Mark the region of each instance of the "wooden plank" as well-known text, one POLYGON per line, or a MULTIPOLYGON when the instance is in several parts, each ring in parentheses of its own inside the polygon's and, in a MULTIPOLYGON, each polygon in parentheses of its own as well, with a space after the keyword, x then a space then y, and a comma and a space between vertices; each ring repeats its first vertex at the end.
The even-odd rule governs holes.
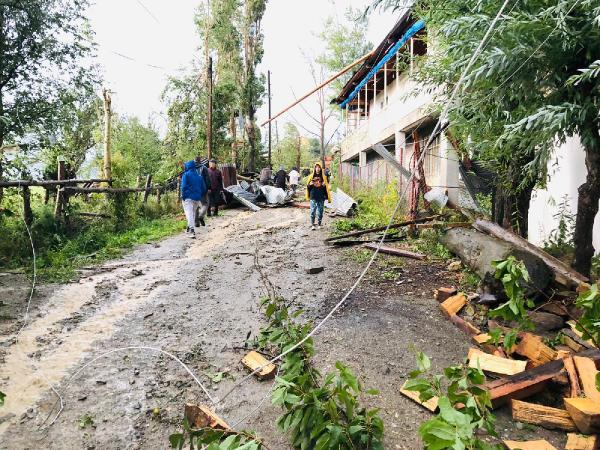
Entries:
MULTIPOLYGON (((512 399, 523 399, 540 392, 544 390, 552 378, 558 375, 564 367, 563 360, 556 360, 550 362, 518 374, 501 379, 492 381, 485 384, 485 388, 489 390, 493 407, 496 408, 505 404, 512 399)), ((600 360, 600 351, 596 350, 586 350, 578 355, 591 358, 594 360, 600 360)))
MULTIPOLYGON (((379 248, 380 253, 388 254, 394 256, 412 258, 410 259, 425 260, 427 255, 417 253, 402 249, 398 248, 381 245, 379 248)), ((370 243, 363 246, 366 248, 372 250, 377 250, 379 244, 370 243)))
POLYGON ((450 321, 462 331, 469 336, 473 336, 481 334, 481 330, 480 330, 469 322, 463 319, 457 315, 450 316, 450 321))
POLYGON ((421 401, 419 392, 415 391, 408 390, 404 388, 405 383, 400 389, 400 393, 428 410, 432 412, 436 412, 438 408, 438 397, 434 397, 424 402, 421 401))
MULTIPOLYGON (((325 242, 329 242, 350 237, 353 237, 374 232, 384 231, 384 230, 388 229, 386 225, 378 227, 352 232, 341 235, 331 237, 324 240, 325 242)), ((389 227, 389 229, 394 229, 414 224, 422 223, 434 220, 442 216, 439 215, 435 215, 433 216, 426 217, 418 219, 409 220, 393 224, 389 227)))
POLYGON ((503 442, 508 449, 513 450, 558 450, 545 440, 527 441, 513 441, 505 440, 503 442))
POLYGON ((565 329, 562 332, 562 342, 568 347, 576 353, 578 353, 584 351, 587 347, 581 344, 570 336, 564 333, 565 329))
POLYGON ((556 359, 557 357, 557 352, 543 343, 542 337, 529 333, 523 332, 519 334, 520 341, 514 349, 514 352, 531 360, 534 367, 541 365, 556 359))
POLYGON ((577 429, 568 411, 562 409, 554 408, 513 399, 511 402, 511 410, 513 419, 520 422, 541 426, 547 429, 557 429, 565 431, 574 431, 577 429))
POLYGON ((221 430, 231 430, 230 426, 222 419, 218 416, 208 407, 204 405, 198 405, 187 403, 185 406, 184 415, 191 427, 195 429, 208 427, 221 430))
POLYGON ((469 367, 476 368, 480 368, 486 372, 501 375, 513 375, 525 371, 527 363, 526 361, 519 361, 488 354, 476 348, 470 348, 468 355, 468 361, 469 367))
POLYGON ((577 370, 583 391, 588 398, 592 399, 600 404, 600 392, 596 387, 595 380, 598 372, 595 361, 589 358, 574 355, 573 360, 577 370))
POLYGON ((467 297, 462 293, 460 293, 451 297, 450 297, 439 305, 443 313, 448 317, 455 315, 465 306, 467 302, 467 297))
POLYGON ((579 431, 585 434, 592 434, 600 432, 600 403, 590 398, 565 398, 564 400, 567 411, 569 412, 579 431))
POLYGON ((569 379, 570 387, 570 397, 579 397, 581 394, 581 388, 579 380, 573 358, 569 356, 563 359, 563 363, 569 379))
POLYGON ((567 441, 566 445, 565 450, 598 450, 600 447, 600 437, 596 435, 587 436, 575 433, 567 433, 567 441))
POLYGON ((440 303, 457 294, 457 289, 453 287, 441 287, 437 289, 436 289, 434 293, 434 296, 436 300, 440 303))
POLYGON ((269 364, 268 360, 256 351, 251 351, 243 357, 241 363, 251 372, 253 372, 259 368, 263 366, 263 369, 255 374, 256 377, 261 380, 265 380, 274 378, 276 371, 276 367, 273 363, 269 364))
POLYGON ((596 347, 594 343, 591 339, 583 339, 583 332, 582 332, 577 329, 577 325, 575 321, 574 320, 570 320, 566 322, 570 327, 573 333, 579 337, 583 342, 589 345, 589 348, 594 348, 596 347))

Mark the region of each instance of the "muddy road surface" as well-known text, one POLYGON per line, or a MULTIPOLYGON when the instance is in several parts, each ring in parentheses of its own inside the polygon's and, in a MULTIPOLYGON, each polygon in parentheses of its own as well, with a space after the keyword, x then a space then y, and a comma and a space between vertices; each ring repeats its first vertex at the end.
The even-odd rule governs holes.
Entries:
MULTIPOLYGON (((310 319, 322 319, 355 280, 364 265, 345 250, 326 248, 322 242, 328 230, 309 231, 306 210, 292 208, 264 209, 258 213, 228 211, 199 231, 196 241, 181 235, 140 246, 124 258, 99 265, 71 284, 41 286, 34 295, 28 323, 15 340, 22 321, 29 286, 17 275, 0 275, 0 295, 6 312, 0 322, 0 390, 6 394, 6 403, 0 410, 0 449, 167 449, 169 434, 180 430, 185 402, 207 403, 207 396, 175 357, 185 364, 208 389, 210 396, 218 398, 247 373, 240 365, 247 335, 254 336, 265 321, 257 301, 266 293, 253 263, 257 251, 261 265, 281 294, 306 310, 310 319), (51 426, 59 407, 54 389, 64 398, 63 411, 51 426), (305 270, 311 266, 324 266, 324 272, 310 275, 305 270), (218 373, 228 374, 219 381, 218 373)), ((438 369, 462 360, 468 348, 468 341, 440 314, 431 292, 446 276, 443 265, 420 263, 414 267, 395 258, 396 266, 385 270, 394 274, 393 281, 381 277, 381 270, 375 270, 315 338, 317 352, 315 363, 324 371, 332 371, 337 360, 344 361, 359 374, 365 387, 379 389, 380 395, 364 399, 371 406, 380 408, 386 429, 386 448, 414 449, 420 447, 416 429, 430 414, 398 394, 399 386, 415 365, 411 346, 427 352, 438 369)), ((218 406, 217 412, 234 427, 255 430, 272 449, 290 449, 287 438, 277 431, 275 422, 281 411, 270 403, 271 382, 250 380, 218 406)))

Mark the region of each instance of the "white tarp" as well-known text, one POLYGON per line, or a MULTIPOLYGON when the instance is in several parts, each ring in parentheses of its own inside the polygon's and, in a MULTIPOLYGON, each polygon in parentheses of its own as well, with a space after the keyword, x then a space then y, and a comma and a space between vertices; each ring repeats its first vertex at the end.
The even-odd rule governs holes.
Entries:
POLYGON ((334 209, 337 213, 344 216, 348 216, 350 211, 355 209, 357 205, 356 204, 355 200, 348 195, 343 191, 337 187, 336 192, 332 192, 332 202, 330 203, 326 201, 325 206, 330 209, 334 209))
POLYGON ((271 186, 266 185, 260 187, 261 191, 265 195, 268 204, 283 204, 286 200, 286 193, 283 189, 271 186))

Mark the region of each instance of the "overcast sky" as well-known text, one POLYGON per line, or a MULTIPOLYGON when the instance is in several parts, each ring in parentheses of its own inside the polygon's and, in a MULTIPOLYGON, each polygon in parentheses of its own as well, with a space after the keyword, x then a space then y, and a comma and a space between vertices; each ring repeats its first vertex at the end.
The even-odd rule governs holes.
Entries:
MULTIPOLYGON (((99 59, 103 69, 107 87, 113 90, 113 106, 118 113, 137 116, 145 122, 148 118, 163 130, 165 126, 164 111, 160 96, 169 75, 177 75, 182 68, 188 67, 198 50, 199 41, 193 20, 198 0, 99 0, 90 8, 89 15, 99 46, 99 59)), ((269 68, 272 73, 273 114, 294 100, 291 88, 299 96, 312 87, 313 82, 307 69, 303 53, 319 54, 323 45, 315 35, 322 29, 324 20, 330 15, 342 15, 347 6, 364 7, 369 0, 269 0, 263 23, 265 54, 260 70, 266 72, 269 68)), ((385 36, 397 19, 397 14, 385 13, 372 16, 368 40, 376 44, 385 36)), ((298 107, 293 115, 308 128, 311 122, 298 107)), ((259 123, 268 116, 265 107, 258 112, 259 123)), ((314 106, 314 102, 309 99, 305 103, 311 110, 314 106)), ((279 122, 279 128, 287 120, 292 120, 288 117, 279 122)))

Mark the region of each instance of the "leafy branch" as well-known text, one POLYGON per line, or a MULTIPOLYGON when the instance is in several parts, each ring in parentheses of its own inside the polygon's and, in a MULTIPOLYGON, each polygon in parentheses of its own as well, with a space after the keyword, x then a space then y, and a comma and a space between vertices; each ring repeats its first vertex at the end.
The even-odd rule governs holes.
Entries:
POLYGON ((193 450, 197 449, 208 450, 269 450, 254 434, 245 431, 219 430, 207 427, 205 428, 192 429, 186 418, 183 425, 184 429, 182 433, 177 433, 170 435, 169 440, 172 448, 182 450, 187 443, 189 443, 189 449, 193 450))

